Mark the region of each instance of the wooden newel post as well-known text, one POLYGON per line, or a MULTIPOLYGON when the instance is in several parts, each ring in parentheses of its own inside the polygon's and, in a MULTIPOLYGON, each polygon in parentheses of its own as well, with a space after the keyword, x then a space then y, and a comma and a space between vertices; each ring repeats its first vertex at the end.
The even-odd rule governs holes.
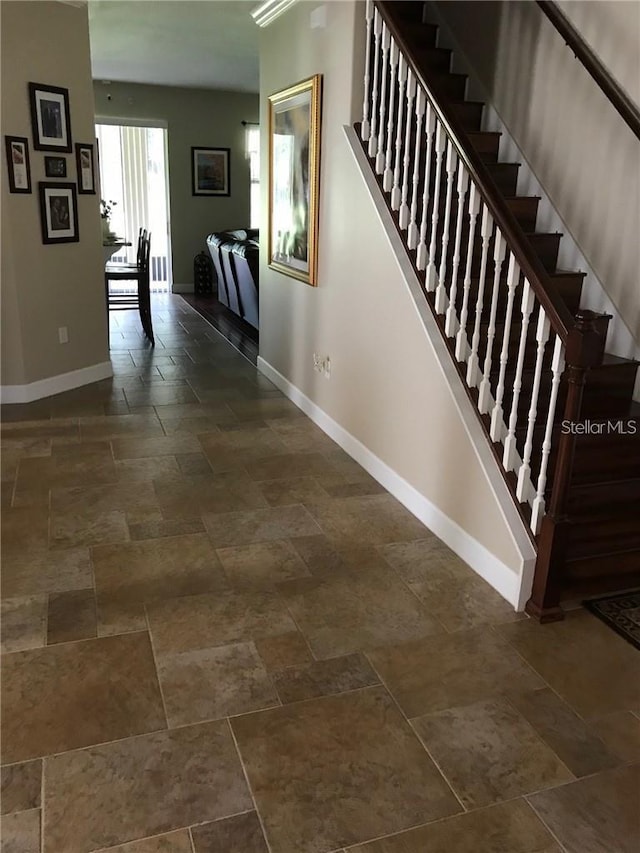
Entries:
POLYGON ((583 310, 576 313, 575 324, 569 331, 566 343, 564 380, 567 384, 567 394, 558 444, 558 449, 549 508, 542 521, 532 594, 525 608, 527 613, 543 622, 556 621, 565 618, 560 604, 562 586, 560 574, 567 548, 569 528, 566 510, 573 468, 576 434, 572 428, 580 419, 584 387, 588 370, 601 363, 604 346, 602 332, 597 326, 600 315, 588 310, 583 310))

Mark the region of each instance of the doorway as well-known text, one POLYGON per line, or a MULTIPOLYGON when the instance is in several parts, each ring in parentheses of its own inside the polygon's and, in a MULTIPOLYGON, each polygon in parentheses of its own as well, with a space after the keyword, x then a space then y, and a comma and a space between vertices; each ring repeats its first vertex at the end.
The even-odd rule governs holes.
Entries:
MULTIPOLYGON (((150 288, 152 293, 169 293, 172 285, 167 149, 167 129, 156 123, 124 123, 120 120, 98 119, 96 126, 96 135, 98 142, 101 198, 112 204, 111 229, 116 235, 124 237, 131 245, 120 250, 111 260, 132 263, 136 261, 137 236, 141 228, 151 233, 150 288)), ((126 282, 121 282, 122 291, 126 292, 126 282)))

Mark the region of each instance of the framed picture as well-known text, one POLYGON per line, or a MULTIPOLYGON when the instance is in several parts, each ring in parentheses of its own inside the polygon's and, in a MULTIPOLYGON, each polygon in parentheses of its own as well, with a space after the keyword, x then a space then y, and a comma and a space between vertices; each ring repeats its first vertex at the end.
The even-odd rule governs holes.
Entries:
POLYGON ((269 97, 269 194, 268 261, 270 267, 314 286, 317 282, 321 100, 321 75, 314 76, 269 97))
POLYGON ((57 178, 67 178, 67 173, 66 160, 64 157, 48 156, 44 156, 45 174, 46 177, 57 178))
POLYGON ((72 144, 68 89, 30 82, 29 86, 33 140, 35 150, 66 152, 72 152, 72 144))
POLYGON ((5 136, 9 183, 10 193, 32 193, 31 182, 28 142, 27 137, 5 136))
POLYGON ((192 195, 197 196, 230 196, 230 148, 191 147, 192 161, 192 195))
POLYGON ((72 183, 55 183, 39 182, 42 236, 44 244, 70 242, 75 242, 79 241, 76 186, 72 183))
POLYGON ((94 149, 93 144, 88 144, 76 143, 75 147, 77 168, 78 194, 96 194, 95 181, 94 154, 94 149))

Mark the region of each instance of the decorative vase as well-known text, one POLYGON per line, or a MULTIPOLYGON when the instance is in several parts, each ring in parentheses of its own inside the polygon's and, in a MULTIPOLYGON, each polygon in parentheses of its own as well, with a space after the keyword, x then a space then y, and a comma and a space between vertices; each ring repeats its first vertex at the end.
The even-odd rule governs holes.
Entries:
POLYGON ((110 243, 114 241, 114 235, 110 228, 110 221, 106 218, 101 218, 102 234, 102 239, 103 243, 110 243))

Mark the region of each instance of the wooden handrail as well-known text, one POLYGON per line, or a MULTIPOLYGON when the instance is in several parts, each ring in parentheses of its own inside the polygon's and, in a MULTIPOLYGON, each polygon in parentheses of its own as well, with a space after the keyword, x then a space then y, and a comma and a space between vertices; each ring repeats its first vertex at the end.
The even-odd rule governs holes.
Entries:
POLYGON ((636 137, 640 139, 640 111, 625 91, 614 78, 592 49, 565 15, 558 7, 556 3, 549 0, 537 0, 538 5, 587 71, 598 85, 604 94, 632 131, 636 137))
POLYGON ((380 12, 390 32, 417 80, 428 95, 440 122, 444 127, 467 171, 479 190, 502 234, 550 321, 552 327, 565 345, 570 331, 574 325, 574 318, 565 303, 550 283, 548 274, 502 195, 489 171, 479 155, 468 142, 464 142, 466 135, 461 123, 448 103, 440 98, 425 78, 414 60, 411 48, 387 11, 387 6, 393 7, 392 0, 375 0, 374 4, 380 12))

